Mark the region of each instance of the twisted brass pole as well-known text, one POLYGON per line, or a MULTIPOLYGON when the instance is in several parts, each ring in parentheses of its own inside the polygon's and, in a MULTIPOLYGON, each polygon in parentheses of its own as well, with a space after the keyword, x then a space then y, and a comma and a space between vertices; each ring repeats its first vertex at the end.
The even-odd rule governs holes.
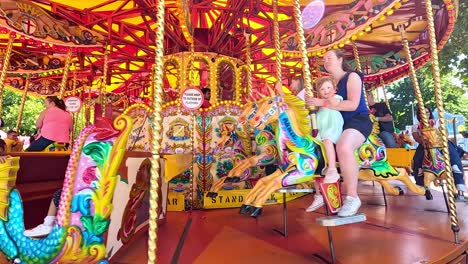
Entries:
POLYGON ((253 86, 252 79, 251 62, 252 64, 251 53, 251 34, 249 33, 245 33, 246 41, 246 57, 247 77, 247 95, 250 96, 252 95, 253 86))
POLYGON ((404 29, 400 26, 400 30, 402 37, 402 41, 404 52, 406 56, 407 61, 409 68, 410 73, 410 77, 412 81, 415 94, 421 119, 420 121, 423 125, 424 128, 429 128, 428 117, 424 108, 424 104, 421 92, 416 75, 415 69, 414 66, 409 47, 409 43, 406 37, 406 33, 404 29))
POLYGON ((27 96, 30 80, 29 76, 26 80, 24 91, 24 92, 21 99, 20 107, 18 115, 16 124, 15 131, 19 133, 19 131, 23 115, 24 111, 25 101, 26 103, 27 96))
POLYGON ((64 70, 62 78, 60 85, 60 88, 59 99, 63 99, 66 88, 67 81, 68 79, 68 75, 70 68, 72 56, 72 52, 71 48, 70 48, 67 53, 64 70))
MULTIPOLYGON (((77 117, 78 117, 77 113, 74 112, 72 115, 72 129, 70 133, 70 145, 73 146, 74 142, 75 132, 77 125, 77 117)), ((76 75, 77 69, 75 64, 75 69, 73 73, 73 85, 72 94, 74 97, 76 93, 77 79, 77 73, 76 75)))
MULTIPOLYGON (((299 37, 299 45, 301 53, 301 57, 303 66, 302 71, 303 69, 303 76, 305 89, 307 94, 313 96, 313 90, 311 78, 311 74, 308 56, 307 55, 306 43, 304 34, 302 17, 301 12, 300 0, 294 0, 294 18, 297 32, 299 37)), ((309 107, 309 110, 313 112, 310 115, 312 127, 313 131, 317 131, 316 107, 309 107)))
POLYGON ((4 82, 6 77, 7 71, 9 67, 13 44, 15 38, 10 35, 10 37, 7 46, 3 62, 3 67, 0 76, 0 117, 2 116, 3 112, 3 98, 4 82))
POLYGON ((104 57, 103 76, 102 78, 103 78, 101 85, 100 94, 100 98, 101 112, 102 110, 101 116, 104 117, 106 116, 106 105, 107 101, 105 92, 106 93, 108 70, 108 52, 107 48, 104 57))
MULTIPOLYGON (((353 51, 353 54, 356 66, 356 70, 360 72, 362 72, 362 69, 360 61, 359 53, 355 42, 351 42, 353 51)), ((367 106, 368 108, 369 106, 366 94, 365 94, 364 98, 367 106)), ((365 88, 363 85, 364 93, 366 93, 365 88)))
POLYGON ((362 68, 360 62, 358 50, 355 42, 353 40, 352 44, 353 54, 356 66, 356 70, 360 72, 362 72, 362 68))
POLYGON ((273 33, 274 39, 275 52, 276 62, 276 68, 277 78, 280 83, 282 80, 282 73, 281 69, 282 63, 281 55, 280 34, 279 30, 278 11, 278 0, 273 0, 273 5, 274 25, 274 35, 273 33))
POLYGON ((447 129, 445 124, 443 99, 441 86, 440 71, 438 59, 438 55, 436 38, 433 15, 431 0, 424 0, 428 22, 429 41, 430 45, 432 69, 433 74, 436 105, 438 112, 440 125, 439 129, 442 137, 442 146, 443 160, 445 164, 445 169, 447 174, 449 201, 449 209, 451 222, 451 226, 454 236, 455 243, 460 243, 458 233, 460 229, 458 223, 455 201, 454 202, 456 188, 455 187, 450 159, 449 155, 448 144, 447 129))
POLYGON ((307 55, 306 43, 304 34, 303 25, 300 2, 299 0, 294 0, 294 17, 296 28, 299 38, 299 44, 301 55, 302 62, 303 66, 303 76, 305 89, 308 94, 313 94, 313 89, 311 79, 311 75, 308 56, 307 55))
POLYGON ((156 64, 154 75, 155 89, 153 93, 153 101, 152 132, 152 147, 150 187, 150 206, 148 252, 148 263, 151 264, 156 263, 157 259, 157 232, 158 206, 159 194, 158 196, 160 173, 160 153, 159 155, 162 127, 162 118, 161 114, 162 108, 163 78, 164 64, 163 65, 164 47, 164 27, 165 5, 165 1, 159 0, 157 4, 156 22, 157 26, 155 30, 155 66, 156 64))

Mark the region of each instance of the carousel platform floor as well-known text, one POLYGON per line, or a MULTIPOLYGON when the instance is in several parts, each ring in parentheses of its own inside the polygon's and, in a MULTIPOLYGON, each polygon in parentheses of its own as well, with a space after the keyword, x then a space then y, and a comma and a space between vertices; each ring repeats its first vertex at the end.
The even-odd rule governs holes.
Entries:
MULTIPOLYGON (((189 213, 169 212, 166 223, 158 229, 158 263, 221 263, 225 264, 236 263, 331 263, 326 228, 317 225, 314 219, 324 216, 324 209, 308 214, 304 210, 312 200, 312 196, 308 195, 288 203, 288 227, 289 235, 286 239, 272 229, 276 228, 281 229, 283 224, 282 205, 266 206, 261 217, 257 220, 238 214, 238 209, 230 209, 195 211, 189 213)), ((363 205, 360 210, 368 217, 366 222, 331 228, 338 262, 345 264, 352 263, 407 264, 418 263, 466 263, 466 258, 456 262, 454 259, 463 258, 468 248, 468 205, 463 202, 457 202, 457 209, 460 228, 460 244, 454 244, 454 239, 442 193, 433 190, 434 200, 428 201, 423 197, 410 193, 403 185, 406 195, 397 197, 387 196, 389 207, 385 208, 380 185, 366 182, 360 184, 359 190, 363 205)), ((110 262, 114 263, 147 263, 147 234, 145 234, 122 254, 110 262)))

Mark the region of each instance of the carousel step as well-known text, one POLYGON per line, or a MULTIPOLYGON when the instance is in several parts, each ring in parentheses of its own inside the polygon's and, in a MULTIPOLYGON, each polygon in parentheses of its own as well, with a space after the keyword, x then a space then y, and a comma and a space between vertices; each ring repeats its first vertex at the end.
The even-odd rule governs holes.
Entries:
POLYGON ((327 216, 319 218, 316 219, 316 222, 321 226, 337 226, 362 222, 366 221, 366 217, 364 213, 360 213, 355 215, 347 217, 331 216, 327 216))

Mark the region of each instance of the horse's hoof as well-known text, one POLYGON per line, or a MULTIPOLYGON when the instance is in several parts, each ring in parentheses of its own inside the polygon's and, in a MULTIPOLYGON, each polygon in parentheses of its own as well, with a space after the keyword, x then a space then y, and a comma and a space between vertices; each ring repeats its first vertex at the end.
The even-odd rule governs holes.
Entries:
POLYGON ((244 204, 240 207, 240 209, 239 213, 241 214, 245 214, 246 213, 250 210, 251 206, 252 205, 248 205, 244 204))
POLYGON ((404 195, 404 191, 398 186, 396 187, 398 190, 398 194, 399 196, 404 195))
POLYGON ((215 192, 208 192, 207 195, 207 197, 214 198, 216 198, 218 194, 215 192))
POLYGON ((232 179, 232 183, 238 183, 240 181, 240 177, 236 176, 231 178, 232 179))
POLYGON ((425 194, 426 200, 433 200, 433 198, 432 194, 429 189, 426 189, 425 194))
POLYGON ((226 183, 229 183, 233 182, 233 178, 231 177, 225 177, 227 178, 223 181, 226 183))
POLYGON ((256 218, 262 214, 262 207, 254 207, 254 208, 251 214, 250 215, 251 217, 256 218))

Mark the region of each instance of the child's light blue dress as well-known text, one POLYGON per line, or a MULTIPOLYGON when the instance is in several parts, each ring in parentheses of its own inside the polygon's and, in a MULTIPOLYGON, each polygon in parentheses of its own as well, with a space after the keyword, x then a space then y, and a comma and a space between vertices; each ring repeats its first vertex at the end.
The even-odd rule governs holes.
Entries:
MULTIPOLYGON (((317 139, 321 141, 328 139, 335 143, 335 145, 342 133, 343 129, 344 122, 341 114, 339 111, 330 109, 325 107, 321 107, 317 113, 317 124, 318 132, 317 139)), ((340 95, 333 96, 340 101, 344 100, 340 95)))

